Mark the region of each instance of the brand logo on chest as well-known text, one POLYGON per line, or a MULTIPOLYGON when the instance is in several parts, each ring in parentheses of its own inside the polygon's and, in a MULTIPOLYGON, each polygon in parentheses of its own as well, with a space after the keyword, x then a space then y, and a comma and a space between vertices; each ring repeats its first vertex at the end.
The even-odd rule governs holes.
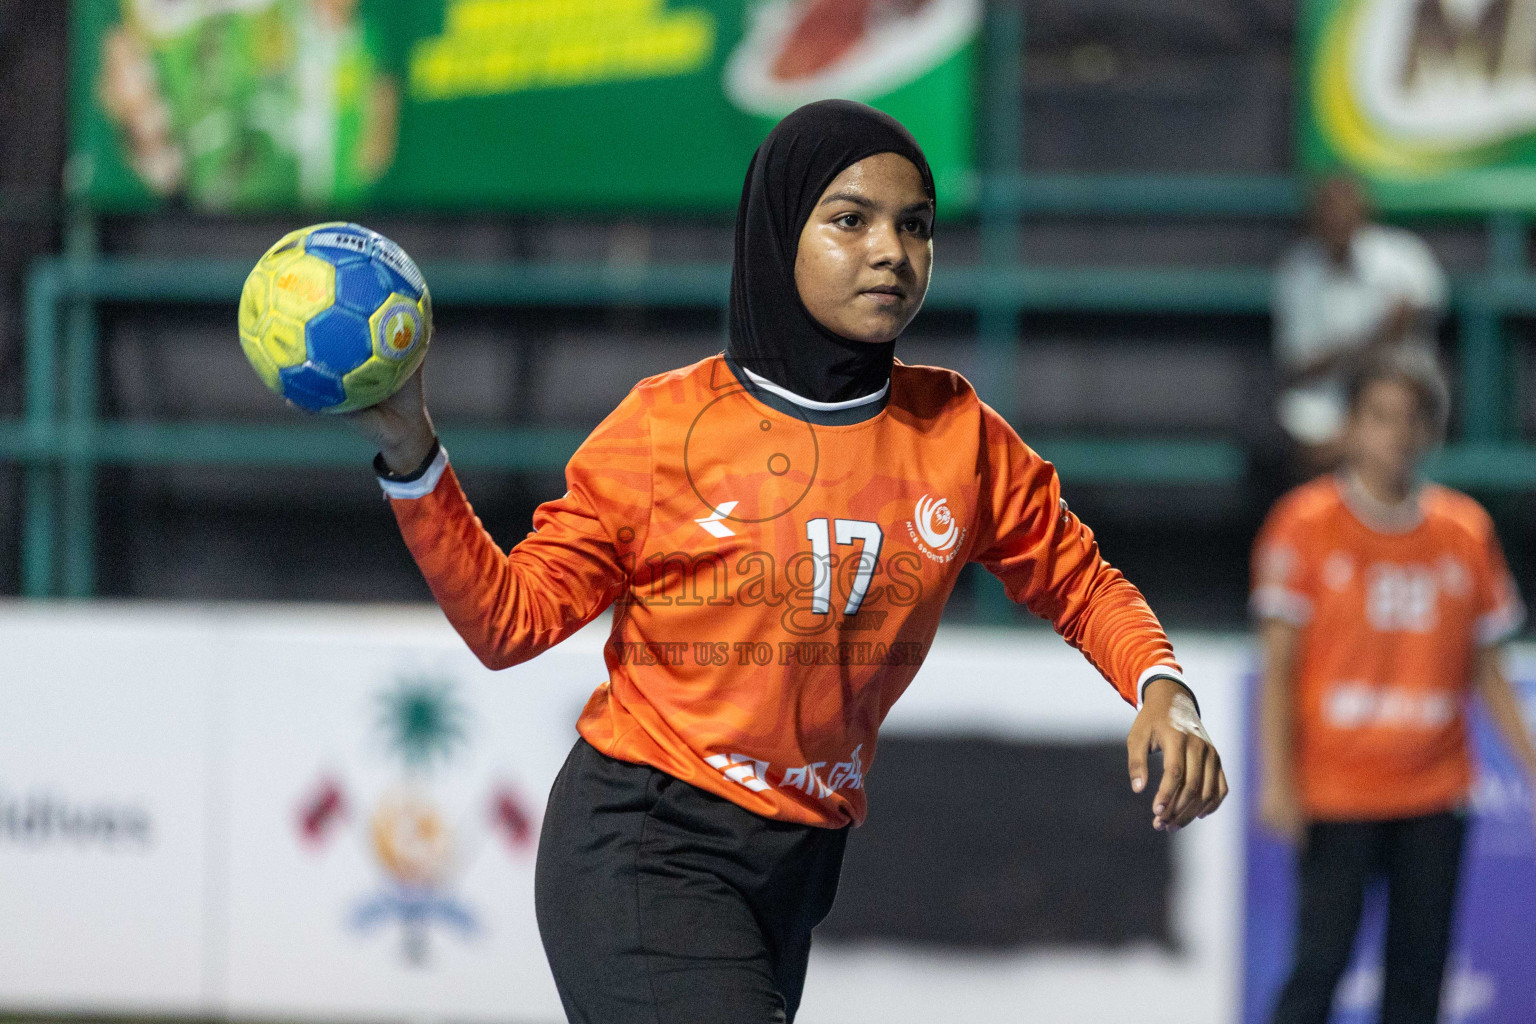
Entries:
POLYGON ((924 557, 942 564, 952 561, 958 552, 965 533, 965 527, 959 525, 945 498, 924 494, 915 504, 912 518, 905 523, 910 537, 924 557))

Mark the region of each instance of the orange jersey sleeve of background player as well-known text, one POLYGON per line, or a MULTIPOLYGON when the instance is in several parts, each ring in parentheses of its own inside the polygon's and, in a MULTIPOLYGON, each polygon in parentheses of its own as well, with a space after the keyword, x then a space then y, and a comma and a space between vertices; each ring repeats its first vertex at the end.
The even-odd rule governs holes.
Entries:
POLYGON ((598 687, 578 723, 582 735, 609 756, 646 763, 766 816, 827 825, 863 819, 862 773, 874 759, 877 726, 919 669, 962 565, 977 560, 1003 581, 1010 597, 1045 618, 1135 705, 1145 682, 1159 674, 1179 675, 1171 647, 1140 593, 1101 557, 1092 534, 1063 504, 1057 475, 956 373, 897 364, 887 408, 863 423, 815 427, 752 399, 718 357, 640 383, 579 449, 566 469, 568 492, 535 512, 534 531, 507 555, 479 524, 449 468, 424 497, 393 502, 405 539, 448 618, 483 662, 494 668, 513 665, 549 648, 614 604, 614 622, 605 653, 609 679, 598 687))

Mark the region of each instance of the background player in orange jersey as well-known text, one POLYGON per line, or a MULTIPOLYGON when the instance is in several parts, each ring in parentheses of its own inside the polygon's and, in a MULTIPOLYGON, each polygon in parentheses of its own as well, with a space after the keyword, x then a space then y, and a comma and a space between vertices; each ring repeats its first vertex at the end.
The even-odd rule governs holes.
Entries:
POLYGON ((407 543, 448 618, 486 665, 503 668, 533 657, 613 607, 606 673, 577 723, 581 735, 552 790, 540 844, 535 893, 541 936, 571 1021, 750 1024, 794 1019, 814 927, 832 906, 848 827, 862 820, 879 724, 920 667, 961 567, 977 560, 1088 657, 1138 713, 1127 741, 1133 789, 1145 788, 1149 750, 1162 750, 1164 775, 1153 801, 1154 827, 1171 831, 1218 807, 1228 785, 1165 635, 1138 591, 1101 558, 1091 532, 1065 507, 1056 473, 953 371, 897 363, 893 343, 919 309, 929 282, 935 199, 932 175, 914 139, 892 118, 859 104, 831 100, 802 108, 777 125, 752 160, 738 213, 727 352, 640 382, 583 444, 567 466, 567 493, 536 510, 533 532, 509 553, 499 550, 473 514, 426 416, 420 381, 355 420, 382 449, 377 466, 407 543))
POLYGON ((1349 386, 1345 468, 1294 490, 1276 505, 1256 545, 1253 600, 1263 648, 1261 816, 1271 828, 1302 840, 1296 962, 1273 1017, 1277 1024, 1324 1023, 1352 949, 1367 881, 1385 873, 1389 894, 1382 1021, 1386 1024, 1429 1024, 1436 1019, 1456 893, 1471 772, 1465 712, 1468 694, 1478 692, 1507 741, 1536 781, 1536 753, 1502 664, 1501 643, 1520 626, 1524 613, 1487 513, 1463 493, 1419 482, 1419 465, 1445 425, 1446 383, 1428 353, 1405 349, 1378 355, 1356 372, 1349 386))

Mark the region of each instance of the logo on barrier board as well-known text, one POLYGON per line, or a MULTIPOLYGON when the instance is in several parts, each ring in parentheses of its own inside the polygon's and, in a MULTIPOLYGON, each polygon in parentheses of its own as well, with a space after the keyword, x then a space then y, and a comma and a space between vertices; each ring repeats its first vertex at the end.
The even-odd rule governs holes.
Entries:
POLYGON ((329 774, 320 776, 301 804, 296 822, 298 837, 318 855, 345 838, 360 843, 377 873, 372 888, 352 898, 346 926, 366 934, 386 928, 398 929, 404 961, 415 966, 427 962, 433 934, 447 931, 462 940, 474 939, 481 927, 477 914, 457 890, 458 882, 486 845, 480 841, 488 832, 501 837, 501 847, 518 856, 531 853, 535 844, 535 817, 515 787, 499 782, 465 800, 464 772, 458 770, 473 737, 469 709, 458 699, 453 682, 423 677, 402 678, 375 697, 374 739, 390 764, 393 778, 369 792, 329 774))

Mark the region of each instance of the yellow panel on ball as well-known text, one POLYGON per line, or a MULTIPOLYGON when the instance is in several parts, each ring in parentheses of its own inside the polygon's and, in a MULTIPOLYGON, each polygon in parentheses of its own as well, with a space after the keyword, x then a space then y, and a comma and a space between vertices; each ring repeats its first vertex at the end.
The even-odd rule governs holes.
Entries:
POLYGON ((275 309, 299 321, 305 321, 330 307, 335 297, 335 267, 330 263, 306 252, 290 256, 273 271, 272 304, 275 309))
POLYGON ((322 227, 329 227, 341 222, 330 223, 297 229, 286 234, 271 247, 266 252, 258 263, 267 262, 282 252, 301 250, 304 238, 312 231, 322 227))
POLYGON ((402 377, 403 364, 375 356, 366 361, 363 365, 343 376, 342 383, 346 398, 340 411, 351 411, 375 405, 395 392, 402 377))
POLYGON ((242 290, 238 314, 238 329, 243 334, 256 334, 262 317, 269 307, 271 282, 270 277, 262 266, 258 264, 247 278, 242 290))
POLYGON ((307 357, 303 324, 275 310, 270 310, 255 332, 260 344, 270 361, 280 368, 302 365, 307 357))
POLYGON ((264 384, 269 388, 280 393, 281 389, 279 369, 258 338, 241 330, 239 337, 242 350, 264 384))

